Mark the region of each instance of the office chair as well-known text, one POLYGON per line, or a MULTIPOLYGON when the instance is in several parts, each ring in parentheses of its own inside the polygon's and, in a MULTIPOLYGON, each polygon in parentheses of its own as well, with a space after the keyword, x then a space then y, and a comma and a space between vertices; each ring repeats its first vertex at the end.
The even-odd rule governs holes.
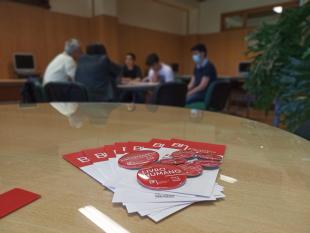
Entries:
POLYGON ((310 120, 307 121, 300 126, 295 132, 295 134, 308 140, 310 140, 310 120))
POLYGON ((165 83, 160 85, 156 90, 154 94, 153 104, 158 105, 173 106, 180 107, 184 107, 186 103, 186 100, 187 88, 186 84, 177 82, 168 82, 170 83, 165 83))
POLYGON ((40 81, 36 78, 28 78, 21 92, 22 98, 22 103, 42 103, 47 101, 44 90, 40 81))
POLYGON ((217 111, 222 111, 225 107, 230 94, 231 88, 231 84, 230 80, 217 80, 213 82, 212 82, 208 88, 207 89, 205 97, 204 102, 198 102, 187 105, 187 108, 204 110, 217 111))
POLYGON ((79 83, 74 83, 56 82, 53 82, 46 84, 44 88, 47 96, 47 100, 50 102, 87 102, 89 101, 88 94, 87 90, 85 86, 79 83))

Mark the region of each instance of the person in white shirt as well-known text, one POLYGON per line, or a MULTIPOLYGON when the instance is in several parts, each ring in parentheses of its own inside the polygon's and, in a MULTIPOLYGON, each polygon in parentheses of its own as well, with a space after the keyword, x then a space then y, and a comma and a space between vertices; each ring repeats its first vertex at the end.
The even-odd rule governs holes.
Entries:
POLYGON ((154 82, 165 83, 174 81, 174 73, 171 67, 165 64, 160 62, 160 59, 158 55, 154 53, 148 56, 146 60, 146 64, 149 68, 149 72, 147 78, 146 76, 145 81, 154 82))
POLYGON ((65 42, 64 52, 56 56, 50 63, 46 69, 43 80, 44 85, 50 82, 67 82, 74 81, 75 75, 76 70, 77 66, 76 62, 81 55, 81 49, 79 41, 76 39, 71 39, 65 42))

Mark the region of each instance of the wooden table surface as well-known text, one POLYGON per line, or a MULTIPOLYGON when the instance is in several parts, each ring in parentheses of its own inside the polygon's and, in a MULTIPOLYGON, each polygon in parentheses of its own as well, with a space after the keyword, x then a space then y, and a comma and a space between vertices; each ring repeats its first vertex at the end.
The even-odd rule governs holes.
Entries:
POLYGON ((79 208, 90 205, 95 207, 132 233, 172 233, 176 232, 197 233, 207 232, 214 233, 310 233, 310 143, 285 131, 252 121, 221 114, 206 112, 193 112, 187 109, 139 105, 87 104, 65 104, 53 107, 47 104, 35 106, 21 107, 17 105, 0 105, 0 193, 19 187, 38 193, 42 198, 28 206, 19 210, 0 220, 0 233, 98 233, 103 231, 78 212, 79 208), (196 204, 180 212, 157 224, 146 218, 141 218, 136 214, 128 215, 124 207, 111 203, 112 193, 106 190, 96 182, 62 159, 63 154, 87 148, 97 147, 120 141, 145 141, 154 138, 171 138, 173 137, 227 145, 227 151, 221 174, 236 178, 239 182, 232 184, 217 180, 225 188, 224 192, 227 196, 224 200, 213 203, 196 204))

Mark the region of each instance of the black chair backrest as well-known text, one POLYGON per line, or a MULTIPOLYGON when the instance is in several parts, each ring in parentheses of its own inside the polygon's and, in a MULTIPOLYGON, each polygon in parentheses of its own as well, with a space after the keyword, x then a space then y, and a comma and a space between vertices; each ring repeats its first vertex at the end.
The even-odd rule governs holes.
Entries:
POLYGON ((173 82, 169 82, 171 83, 165 83, 160 85, 157 89, 154 95, 154 99, 153 103, 157 105, 164 105, 169 106, 184 107, 186 103, 187 85, 183 83, 173 82))
POLYGON ((39 78, 28 78, 23 88, 21 93, 22 97, 22 102, 25 103, 39 103, 46 102, 46 98, 44 90, 41 83, 38 79, 39 78))
POLYGON ((84 85, 77 83, 54 82, 53 82, 49 83, 48 83, 44 86, 45 92, 47 96, 47 100, 50 102, 87 102, 89 101, 88 94, 86 87, 84 85))
POLYGON ((295 134, 308 140, 310 140, 310 120, 307 121, 300 126, 295 132, 295 134))
POLYGON ((225 107, 228 99, 230 95, 231 87, 231 82, 228 80, 217 80, 210 84, 210 85, 207 90, 207 92, 205 100, 206 109, 208 110, 217 111, 222 111, 225 107))

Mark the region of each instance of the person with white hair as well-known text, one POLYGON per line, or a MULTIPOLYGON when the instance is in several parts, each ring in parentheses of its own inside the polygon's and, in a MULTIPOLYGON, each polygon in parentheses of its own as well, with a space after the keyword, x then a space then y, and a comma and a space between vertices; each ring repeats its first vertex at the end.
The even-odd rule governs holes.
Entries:
POLYGON ((43 82, 44 85, 51 82, 67 82, 74 81, 77 65, 76 61, 78 60, 82 53, 79 41, 76 39, 71 39, 65 42, 64 52, 56 56, 50 63, 47 67, 44 75, 43 82))

